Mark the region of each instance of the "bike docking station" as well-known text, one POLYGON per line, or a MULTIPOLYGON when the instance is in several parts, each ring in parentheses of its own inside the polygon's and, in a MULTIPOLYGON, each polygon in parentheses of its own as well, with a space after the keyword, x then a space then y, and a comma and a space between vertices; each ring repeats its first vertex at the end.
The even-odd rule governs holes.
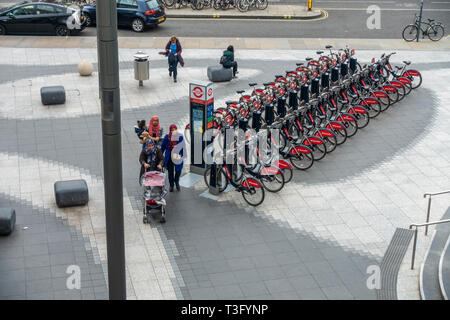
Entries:
MULTIPOLYGON (((190 172, 196 174, 203 175, 208 165, 205 160, 204 155, 212 153, 212 138, 207 139, 205 135, 209 129, 213 129, 214 99, 214 94, 213 83, 209 82, 198 81, 190 83, 189 95, 190 133, 191 138, 190 155, 191 155, 190 172)), ((217 167, 214 162, 211 166, 211 172, 210 177, 209 192, 214 195, 218 195, 220 181, 217 181, 217 177, 221 175, 217 173, 217 167)))

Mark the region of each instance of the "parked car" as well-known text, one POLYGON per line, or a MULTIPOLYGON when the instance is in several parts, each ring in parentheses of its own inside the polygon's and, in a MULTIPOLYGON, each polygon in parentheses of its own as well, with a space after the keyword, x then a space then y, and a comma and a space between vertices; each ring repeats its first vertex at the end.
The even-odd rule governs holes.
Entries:
POLYGON ((82 31, 86 27, 86 22, 80 10, 76 10, 65 6, 50 3, 40 2, 30 2, 26 1, 7 8, 0 9, 0 35, 11 34, 55 34, 60 36, 75 35, 82 31))
MULTIPOLYGON (((146 26, 155 26, 166 21, 166 17, 164 7, 156 0, 116 0, 117 6, 118 26, 130 26, 134 32, 143 32, 146 26)), ((87 26, 92 25, 96 23, 96 4, 92 5, 83 6, 82 12, 86 19, 87 26)))

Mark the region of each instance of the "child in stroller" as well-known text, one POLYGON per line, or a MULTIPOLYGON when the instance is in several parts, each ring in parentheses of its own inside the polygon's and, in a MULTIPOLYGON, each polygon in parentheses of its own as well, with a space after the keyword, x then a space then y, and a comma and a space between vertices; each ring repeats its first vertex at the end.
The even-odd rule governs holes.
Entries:
POLYGON ((142 151, 139 160, 141 164, 140 183, 143 188, 143 198, 144 202, 143 207, 143 222, 148 224, 151 211, 157 210, 161 212, 161 217, 160 222, 165 223, 165 207, 166 203, 164 198, 167 193, 165 186, 165 175, 163 171, 163 157, 160 149, 155 146, 154 142, 151 139, 147 144, 146 148, 142 151))

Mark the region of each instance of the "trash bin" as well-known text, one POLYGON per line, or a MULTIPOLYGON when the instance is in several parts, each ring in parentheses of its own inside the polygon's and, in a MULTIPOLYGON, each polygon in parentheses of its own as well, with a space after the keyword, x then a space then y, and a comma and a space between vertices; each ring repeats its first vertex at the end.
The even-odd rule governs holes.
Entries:
POLYGON ((135 80, 139 80, 139 86, 143 86, 143 80, 148 80, 149 78, 149 55, 148 55, 141 51, 138 51, 134 56, 134 70, 135 80))

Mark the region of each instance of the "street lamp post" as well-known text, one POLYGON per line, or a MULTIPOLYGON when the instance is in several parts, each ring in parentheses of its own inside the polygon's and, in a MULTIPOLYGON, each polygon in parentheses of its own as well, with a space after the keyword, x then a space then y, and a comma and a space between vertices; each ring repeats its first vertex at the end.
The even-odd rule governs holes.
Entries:
POLYGON ((98 63, 99 88, 101 103, 102 133, 104 177, 106 225, 108 270, 109 300, 126 300, 125 256, 124 235, 123 199, 121 132, 120 94, 119 85, 118 45, 117 34, 117 16, 116 1, 110 0, 98 0, 96 11, 97 37, 98 63))

